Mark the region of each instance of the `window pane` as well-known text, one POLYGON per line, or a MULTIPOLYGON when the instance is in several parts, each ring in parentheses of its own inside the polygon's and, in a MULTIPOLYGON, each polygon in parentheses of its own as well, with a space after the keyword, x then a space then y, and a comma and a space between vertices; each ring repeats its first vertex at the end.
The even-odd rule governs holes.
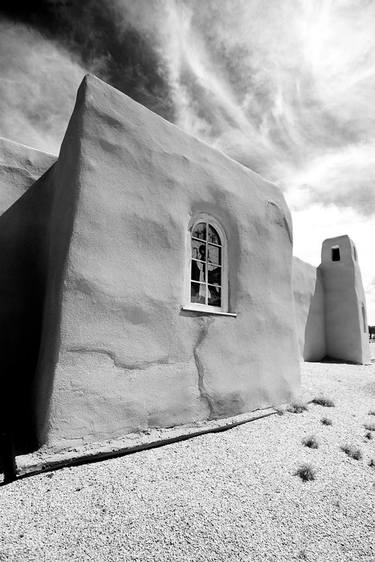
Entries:
POLYGON ((220 237, 219 236, 216 230, 210 225, 209 224, 208 231, 208 242, 210 242, 216 244, 221 245, 220 237))
POLYGON ((192 259, 191 272, 191 279, 194 281, 206 282, 206 268, 207 267, 205 263, 193 260, 192 259))
POLYGON ((202 241, 192 239, 192 258, 204 261, 206 261, 206 244, 201 242, 202 241))
POLYGON ((221 263, 221 248, 217 246, 214 246, 209 244, 208 247, 208 261, 215 264, 220 265, 221 263))
POLYGON ((211 264, 208 264, 208 283, 217 285, 221 285, 221 267, 215 266, 211 264))
POLYGON ((206 240, 206 223, 200 223, 195 226, 193 231, 192 234, 193 237, 198 238, 204 240, 206 240))
POLYGON ((191 286, 191 301, 192 303, 196 303, 205 304, 206 289, 206 285, 205 284, 197 283, 193 283, 192 281, 191 286))
POLYGON ((208 285, 208 304, 212 306, 222 307, 221 306, 221 289, 220 287, 208 285))

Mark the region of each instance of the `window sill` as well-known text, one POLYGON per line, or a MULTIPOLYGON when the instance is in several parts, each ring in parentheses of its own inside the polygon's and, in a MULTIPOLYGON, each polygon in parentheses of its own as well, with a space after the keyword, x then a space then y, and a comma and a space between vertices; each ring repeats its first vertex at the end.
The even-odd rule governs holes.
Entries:
POLYGON ((209 314, 221 316, 237 317, 237 313, 225 312, 226 311, 215 310, 210 308, 189 306, 183 306, 182 305, 181 310, 191 312, 197 312, 203 314, 209 314))

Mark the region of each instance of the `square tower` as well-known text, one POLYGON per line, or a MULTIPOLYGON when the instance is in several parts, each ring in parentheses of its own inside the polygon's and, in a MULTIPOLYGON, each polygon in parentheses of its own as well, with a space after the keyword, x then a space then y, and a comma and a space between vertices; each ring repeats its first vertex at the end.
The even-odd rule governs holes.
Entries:
POLYGON ((355 244, 347 235, 326 239, 323 243, 322 248, 320 269, 322 273, 325 293, 325 318, 326 340, 326 353, 328 357, 361 364, 370 362, 370 355, 365 297, 355 244))

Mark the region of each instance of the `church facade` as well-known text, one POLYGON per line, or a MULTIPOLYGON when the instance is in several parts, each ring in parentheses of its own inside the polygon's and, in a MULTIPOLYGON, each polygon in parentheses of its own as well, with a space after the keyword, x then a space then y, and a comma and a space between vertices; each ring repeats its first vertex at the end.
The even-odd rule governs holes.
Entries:
POLYGON ((6 339, 2 354, 4 378, 3 422, 12 428, 21 449, 36 448, 43 444, 60 449, 158 427, 167 427, 230 416, 290 401, 299 387, 299 363, 292 290, 292 230, 290 213, 280 190, 257 174, 187 134, 94 77, 88 75, 82 83, 58 159, 20 198, 3 212, 0 222, 0 246, 4 258, 0 284, 3 297, 0 319, 6 339))
POLYGON ((300 354, 307 360, 322 360, 325 356, 358 363, 369 362, 366 306, 355 247, 347 236, 325 241, 319 269, 292 257, 292 230, 290 212, 279 189, 252 171, 192 137, 94 77, 88 76, 82 82, 58 159, 0 138, 0 249, 3 263, 0 270, 2 354, 1 430, 13 434, 19 453, 45 445, 59 450, 144 431, 227 417, 291 401, 298 391, 300 354))

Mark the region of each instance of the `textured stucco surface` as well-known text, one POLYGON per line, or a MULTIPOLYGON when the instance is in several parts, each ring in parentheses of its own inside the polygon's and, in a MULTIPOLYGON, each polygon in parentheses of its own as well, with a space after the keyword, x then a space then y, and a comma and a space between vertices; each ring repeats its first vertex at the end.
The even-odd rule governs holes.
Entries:
POLYGON ((37 180, 53 165, 57 157, 17 143, 4 138, 0 137, 0 215, 7 209, 37 180))
POLYGON ((354 244, 348 236, 345 235, 325 240, 322 247, 322 259, 319 268, 322 273, 325 290, 326 324, 326 335, 327 355, 332 358, 359 363, 370 363, 370 353, 367 322, 363 323, 362 312, 362 303, 366 308, 366 303, 358 260, 354 248, 354 244), (331 251, 334 246, 340 247, 340 261, 332 261, 331 251))
POLYGON ((306 361, 319 361, 326 356, 325 325, 325 311, 324 290, 321 273, 317 268, 293 256, 293 289, 295 306, 296 322, 296 327, 300 353, 301 357, 306 361))
POLYGON ((97 79, 88 76, 81 86, 54 175, 56 192, 51 218, 50 264, 45 312, 45 326, 39 368, 39 400, 41 405, 51 396, 51 414, 40 417, 40 431, 49 444, 61 447, 84 441, 101 439, 158 426, 163 427, 199 420, 236 414, 289 400, 299 384, 298 350, 295 332, 291 283, 292 242, 290 214, 278 189, 254 173, 181 131, 97 79), (186 267, 190 254, 188 224, 200 212, 208 213, 220 222, 228 237, 230 311, 238 313, 237 319, 182 311, 185 301, 186 267))

